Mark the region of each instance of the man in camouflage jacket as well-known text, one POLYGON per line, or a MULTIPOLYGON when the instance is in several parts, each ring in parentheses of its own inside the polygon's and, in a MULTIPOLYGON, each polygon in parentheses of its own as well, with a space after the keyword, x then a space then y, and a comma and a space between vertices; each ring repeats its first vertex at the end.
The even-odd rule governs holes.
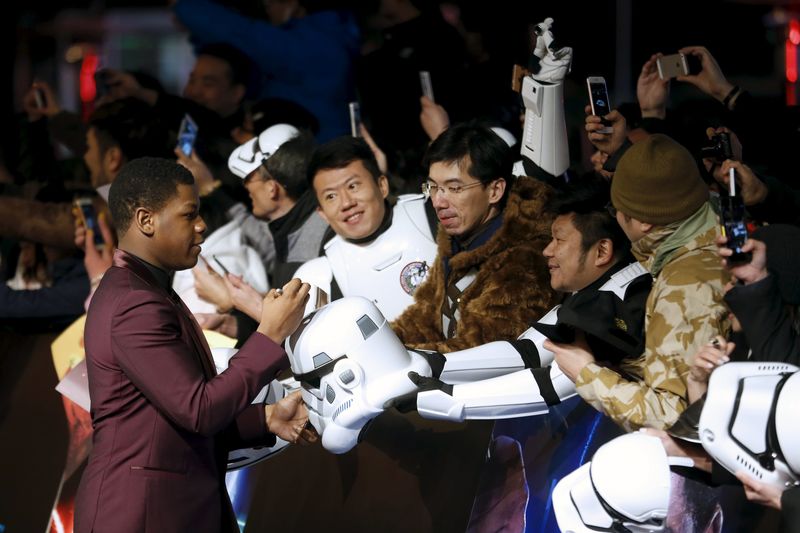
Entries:
POLYGON ((723 302, 723 287, 727 279, 716 252, 715 239, 719 233, 716 216, 708 201, 708 191, 689 152, 670 138, 662 135, 653 135, 630 148, 620 160, 612 182, 611 197, 617 220, 632 243, 632 252, 655 279, 646 304, 644 353, 638 358, 623 361, 617 369, 599 366, 589 353, 571 346, 556 346, 556 360, 569 376, 571 367, 578 392, 585 400, 630 431, 646 426, 664 429, 672 425, 687 405, 687 381, 691 359, 701 346, 716 336, 727 333, 727 311, 723 302))

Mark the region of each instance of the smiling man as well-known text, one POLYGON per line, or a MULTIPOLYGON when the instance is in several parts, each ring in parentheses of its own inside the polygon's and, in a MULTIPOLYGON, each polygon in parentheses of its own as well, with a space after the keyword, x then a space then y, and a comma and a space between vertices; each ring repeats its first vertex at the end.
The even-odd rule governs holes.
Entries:
POLYGON ((429 146, 424 163, 429 169, 429 177, 422 188, 430 197, 440 224, 438 236, 438 255, 427 281, 415 295, 415 302, 391 325, 404 343, 413 347, 448 352, 468 348, 496 340, 513 340, 555 303, 555 295, 549 286, 545 259, 541 253, 549 240, 550 217, 545 214, 545 206, 553 193, 549 187, 533 178, 523 177, 512 182, 512 154, 507 144, 490 129, 469 124, 451 126, 429 146))
POLYGON ((170 273, 195 266, 206 227, 199 213, 199 197, 191 173, 170 160, 144 157, 126 164, 110 189, 109 203, 119 236, 119 246, 114 256, 114 265, 107 271, 92 300, 86 321, 85 344, 93 429, 93 448, 76 497, 75 532, 117 532, 162 531, 233 532, 238 530, 223 482, 228 449, 275 443, 274 434, 294 442, 299 439, 314 440, 314 436, 303 429, 307 416, 299 395, 291 395, 273 406, 251 405, 257 393, 289 364, 280 345, 300 322, 309 287, 295 280, 286 285, 281 295, 272 290, 264 299, 262 320, 257 331, 231 360, 228 369, 218 376, 203 334, 180 298, 170 288, 170 273))
POLYGON ((305 263, 296 273, 297 277, 322 289, 334 299, 344 296, 362 296, 374 301, 388 321, 395 318, 413 301, 412 295, 425 278, 436 255, 436 248, 425 206, 425 199, 422 194, 400 196, 393 207, 387 199, 389 191, 388 180, 380 171, 372 151, 364 140, 347 136, 332 140, 317 149, 309 162, 308 176, 319 205, 317 212, 337 234, 325 244, 323 256, 305 263))

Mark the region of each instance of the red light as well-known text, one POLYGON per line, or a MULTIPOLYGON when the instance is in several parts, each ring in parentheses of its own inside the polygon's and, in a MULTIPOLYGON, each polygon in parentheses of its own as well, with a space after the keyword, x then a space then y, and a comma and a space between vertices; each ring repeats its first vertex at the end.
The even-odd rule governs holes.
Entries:
POLYGON ((99 64, 98 56, 93 52, 87 52, 84 55, 80 70, 79 87, 80 98, 82 102, 87 103, 93 102, 96 96, 96 88, 94 75, 99 64))
POLYGON ((788 41, 787 40, 785 47, 785 72, 787 81, 794 84, 798 78, 797 51, 797 46, 788 41))
POLYGON ((795 45, 800 45, 800 21, 793 19, 789 23, 789 34, 788 38, 791 43, 795 45))

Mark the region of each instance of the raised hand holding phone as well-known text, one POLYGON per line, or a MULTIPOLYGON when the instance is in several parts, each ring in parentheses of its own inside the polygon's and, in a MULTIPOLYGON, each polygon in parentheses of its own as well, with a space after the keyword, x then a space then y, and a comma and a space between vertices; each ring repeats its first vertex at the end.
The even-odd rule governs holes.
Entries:
MULTIPOLYGON (((591 110, 591 114, 603 118, 611 112, 611 105, 604 77, 596 76, 591 76, 587 78, 587 85, 591 110)), ((609 126, 607 126, 601 130, 597 130, 598 133, 612 133, 613 129, 609 126)))

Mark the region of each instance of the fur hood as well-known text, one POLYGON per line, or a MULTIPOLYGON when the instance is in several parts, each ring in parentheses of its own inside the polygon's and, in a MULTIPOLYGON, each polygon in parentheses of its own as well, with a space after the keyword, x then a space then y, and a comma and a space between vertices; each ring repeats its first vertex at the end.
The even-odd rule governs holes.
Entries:
POLYGON ((452 238, 440 227, 437 235, 438 251, 439 256, 449 258, 450 267, 454 272, 468 270, 524 241, 533 241, 541 238, 545 239, 544 247, 550 239, 551 218, 543 215, 546 205, 552 196, 554 189, 532 177, 521 176, 514 180, 505 209, 500 214, 503 218, 503 223, 494 235, 483 245, 473 250, 461 252, 452 257, 452 238))

